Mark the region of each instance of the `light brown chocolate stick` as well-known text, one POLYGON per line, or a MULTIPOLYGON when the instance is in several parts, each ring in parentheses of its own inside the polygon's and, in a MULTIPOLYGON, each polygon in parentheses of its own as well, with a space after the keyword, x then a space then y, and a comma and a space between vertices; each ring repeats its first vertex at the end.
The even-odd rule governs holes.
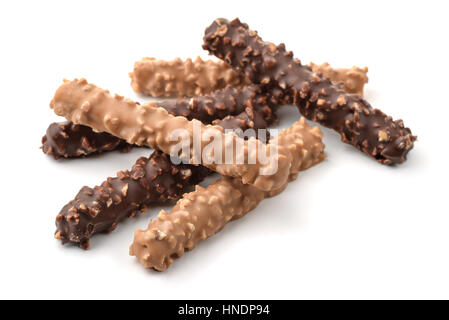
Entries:
MULTIPOLYGON (((224 134, 222 126, 204 125, 199 121, 195 120, 190 121, 184 117, 176 117, 168 113, 165 109, 157 107, 157 103, 153 102, 143 106, 117 95, 113 96, 106 91, 88 83, 85 79, 71 81, 66 81, 57 91, 50 105, 57 115, 63 116, 76 124, 83 124, 99 132, 107 132, 126 141, 131 144, 144 145, 157 149, 167 154, 179 157, 191 164, 201 164, 225 176, 239 177, 244 184, 250 184, 264 191, 275 189, 285 184, 289 176, 291 163, 302 156, 304 149, 304 142, 300 137, 293 135, 281 135, 266 145, 253 137, 245 141, 233 132, 224 134), (226 143, 219 143, 217 148, 211 148, 209 139, 201 139, 206 136, 212 137, 215 141, 219 140, 226 143), (186 144, 181 152, 179 138, 174 137, 173 133, 184 133, 183 140, 186 144), (229 153, 229 147, 233 151, 230 159, 224 159, 229 153), (221 157, 216 161, 213 157, 221 152, 221 157), (237 155, 236 146, 242 151, 237 155), (268 156, 264 160, 260 155, 268 156), (238 162, 239 155, 243 161, 238 162), (252 160, 254 164, 250 164, 248 160, 252 160)), ((314 131, 316 135, 322 135, 317 126, 314 131)))
POLYGON ((320 74, 324 77, 334 82, 339 82, 343 83, 344 87, 343 88, 345 92, 357 94, 363 97, 363 90, 364 86, 368 81, 367 73, 368 69, 367 67, 361 68, 354 66, 350 69, 346 68, 333 68, 326 62, 320 65, 315 64, 311 61, 310 66, 313 72, 320 74))
MULTIPOLYGON (((181 60, 180 58, 169 61, 152 58, 144 58, 140 61, 136 62, 133 71, 130 75, 132 81, 131 85, 136 92, 155 97, 187 97, 208 94, 229 86, 241 88, 251 83, 241 74, 235 71, 223 61, 203 60, 198 56, 193 62, 192 59, 181 60)), ((310 65, 313 71, 320 74, 334 82, 342 82, 344 86, 344 90, 349 93, 355 93, 362 96, 364 84, 368 82, 367 72, 368 68, 363 68, 353 67, 349 69, 345 68, 338 68, 334 69, 327 63, 318 65, 311 62, 310 65)))
POLYGON ((222 89, 229 85, 236 88, 240 88, 248 84, 240 74, 232 70, 225 62, 221 61, 203 60, 198 56, 195 60, 189 59, 184 61, 178 58, 172 61, 158 60, 154 58, 145 58, 135 63, 134 70, 130 75, 131 79, 131 85, 136 92, 156 97, 182 97, 209 94, 217 90, 222 89))
MULTIPOLYGON (((186 250, 192 250, 199 241, 207 239, 225 227, 228 222, 242 217, 257 206, 264 198, 276 195, 285 189, 287 182, 278 188, 268 191, 263 191, 252 186, 242 184, 238 178, 223 177, 206 188, 197 187, 196 191, 185 195, 169 213, 161 211, 156 220, 151 221, 146 230, 136 230, 133 243, 130 247, 130 255, 134 255, 145 268, 152 268, 158 271, 164 271, 171 265, 175 258, 181 257, 186 250)), ((292 135, 304 141, 303 155, 291 163, 289 181, 294 180, 298 172, 306 169, 322 161, 325 157, 323 152, 324 146, 321 140, 322 135, 320 131, 307 125, 303 117, 291 127, 280 134, 281 137, 292 135)))

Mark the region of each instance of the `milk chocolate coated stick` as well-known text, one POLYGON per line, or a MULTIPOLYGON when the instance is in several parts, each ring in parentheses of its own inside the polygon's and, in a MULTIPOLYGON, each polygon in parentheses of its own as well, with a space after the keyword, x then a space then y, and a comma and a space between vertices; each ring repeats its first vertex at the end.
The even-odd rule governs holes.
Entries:
MULTIPOLYGON (((239 128, 243 130, 250 129, 264 129, 276 122, 277 118, 274 113, 278 106, 278 102, 262 93, 258 86, 253 85, 240 90, 231 87, 217 91, 207 96, 193 97, 189 99, 183 99, 164 101, 158 104, 172 114, 178 116, 186 116, 189 120, 198 119, 206 124, 213 123, 228 129, 239 128)), ((61 157, 72 158, 118 149, 128 151, 132 146, 124 141, 105 132, 97 133, 87 126, 76 125, 69 121, 61 123, 55 123, 51 124, 42 140, 44 153, 53 155, 57 159, 61 157)))
POLYGON ((206 31, 204 39, 204 48, 232 66, 238 71, 245 73, 246 77, 256 84, 261 84, 266 91, 281 90, 285 102, 292 102, 297 105, 301 113, 308 118, 334 130, 340 133, 342 141, 350 144, 383 164, 398 164, 404 162, 407 154, 412 148, 416 137, 412 135, 409 128, 405 128, 401 120, 394 121, 380 110, 372 108, 369 103, 359 96, 346 93, 337 85, 313 72, 310 67, 301 65, 299 59, 293 59, 293 52, 285 50, 284 44, 277 46, 271 43, 262 41, 255 31, 249 30, 248 25, 236 19, 231 22, 224 19, 217 19, 206 31))
POLYGON ((324 63, 320 65, 315 64, 311 61, 310 66, 313 72, 321 74, 325 78, 337 83, 343 83, 343 88, 345 92, 357 94, 363 97, 363 90, 364 86, 368 81, 367 73, 368 69, 367 67, 361 68, 357 67, 347 68, 332 68, 328 63, 324 63))
POLYGON ((171 61, 157 60, 154 58, 145 58, 135 63, 134 70, 130 75, 133 89, 137 92, 156 97, 162 96, 167 97, 179 97, 203 95, 212 93, 214 91, 230 86, 237 88, 242 88, 244 84, 247 84, 242 76, 228 67, 226 63, 220 61, 202 60, 199 56, 193 62, 190 58, 184 61, 178 58, 171 61))
MULTIPOLYGON (((130 248, 130 254, 135 256, 145 268, 152 268, 158 271, 164 271, 171 265, 175 258, 181 257, 186 250, 192 250, 199 241, 207 239, 225 227, 228 222, 242 217, 257 206, 264 198, 275 195, 283 191, 287 183, 274 190, 263 191, 252 186, 243 184, 238 178, 223 177, 206 188, 197 187, 196 191, 185 195, 169 213, 161 211, 156 220, 151 221, 146 230, 136 230, 133 243, 130 248)), ((303 118, 290 128, 282 132, 279 136, 280 140, 286 139, 290 141, 297 139, 303 140, 303 147, 301 156, 295 158, 290 167, 290 181, 296 178, 298 171, 307 169, 325 159, 323 152, 324 146, 321 141, 321 133, 318 128, 309 127, 303 118)))
MULTIPOLYGON (((193 61, 190 58, 184 61, 178 58, 174 60, 168 61, 151 58, 145 58, 135 63, 134 70, 130 75, 132 82, 132 87, 136 92, 155 97, 186 97, 190 96, 210 94, 215 91, 230 86, 236 89, 241 89, 251 83, 242 74, 235 71, 223 61, 202 60, 199 56, 193 61)), ((367 68, 360 68, 354 67, 350 69, 341 68, 333 69, 327 62, 320 65, 311 63, 312 70, 335 82, 343 82, 345 91, 349 93, 356 93, 362 96, 364 84, 368 81, 367 75, 367 68)))
MULTIPOLYGON (((112 96, 107 92, 83 80, 66 81, 57 91, 50 105, 58 115, 63 116, 75 123, 86 125, 97 131, 110 133, 132 144, 145 145, 158 149, 165 153, 181 157, 193 164, 200 163, 213 170, 226 176, 240 177, 244 184, 251 184, 265 191, 277 188, 284 184, 288 177, 290 163, 302 150, 300 139, 294 142, 298 145, 291 146, 280 143, 270 143, 266 145, 256 139, 243 140, 232 133, 223 134, 223 128, 216 126, 206 126, 196 120, 189 121, 184 117, 175 117, 169 114, 165 109, 157 107, 157 103, 152 103, 142 106, 120 96, 112 96), (244 164, 237 164, 237 155, 233 153, 232 164, 226 164, 222 158, 220 163, 204 161, 203 154, 210 141, 204 141, 197 136, 198 145, 194 146, 194 132, 197 128, 204 135, 208 135, 227 142, 220 145, 219 150, 223 156, 227 153, 226 148, 230 145, 235 146, 240 145, 243 151, 244 164), (181 130, 186 133, 188 153, 179 154, 179 140, 173 139, 172 134, 181 130), (248 159, 257 152, 264 155, 270 155, 270 161, 263 161, 257 156, 254 164, 248 164, 248 159)), ((211 156, 215 149, 208 152, 205 157, 211 156)))
POLYGON ((228 222, 243 216, 256 207, 265 197, 266 192, 249 185, 243 185, 239 178, 223 177, 206 188, 196 187, 196 191, 185 195, 169 213, 161 211, 156 220, 152 220, 146 230, 136 229, 134 236, 134 240, 130 248, 130 255, 136 257, 144 268, 151 268, 157 271, 164 271, 173 263, 174 259, 182 257, 186 251, 192 250, 199 241, 207 239, 222 229, 228 222))

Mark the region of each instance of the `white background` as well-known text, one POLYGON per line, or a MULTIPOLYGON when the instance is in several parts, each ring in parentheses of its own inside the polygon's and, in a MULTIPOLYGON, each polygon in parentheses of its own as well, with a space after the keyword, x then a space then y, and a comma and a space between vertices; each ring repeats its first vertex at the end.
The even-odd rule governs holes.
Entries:
MULTIPOLYGON (((174 1, 108 2, 79 1, 2 1, 0 5, 0 63, 2 162, 0 244, 0 298, 212 298, 449 298, 449 211, 447 207, 448 155, 447 124, 449 120, 448 79, 448 9, 445 1, 328 1, 174 1), (114 233, 94 237, 87 252, 72 246, 62 246, 53 238, 55 215, 85 185, 94 186, 121 169, 130 168, 139 155, 149 155, 150 150, 140 149, 128 154, 114 152, 86 159, 55 161, 39 149, 41 137, 50 123, 59 120, 47 106, 63 78, 84 77, 97 85, 139 101, 145 99, 133 93, 128 76, 135 61, 145 56, 164 58, 208 56, 201 48, 204 29, 218 17, 239 17, 265 39, 276 43, 283 42, 305 63, 326 61, 337 67, 368 66, 370 79, 364 94, 370 102, 396 118, 402 118, 419 138, 406 163, 394 168, 383 166, 340 141, 337 133, 324 129, 328 160, 304 173, 279 196, 262 202, 258 208, 239 221, 230 223, 224 230, 178 260, 164 273, 145 270, 127 253, 135 228, 145 228, 161 207, 151 208, 144 216, 121 223, 114 233)), ((300 117, 295 108, 284 107, 279 127, 287 127, 300 117)))

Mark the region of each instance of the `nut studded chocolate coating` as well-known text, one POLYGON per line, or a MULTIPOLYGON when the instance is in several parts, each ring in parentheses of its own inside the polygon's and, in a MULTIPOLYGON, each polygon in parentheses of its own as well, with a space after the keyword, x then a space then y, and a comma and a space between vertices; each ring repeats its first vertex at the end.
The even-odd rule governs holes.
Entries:
MULTIPOLYGON (((251 184, 265 191, 277 188, 284 184, 288 177, 290 163, 302 152, 303 142, 299 140, 265 144, 255 138, 251 138, 245 141, 232 133, 223 134, 223 128, 218 126, 204 125, 196 120, 190 121, 184 117, 175 117, 162 108, 158 108, 156 102, 141 106, 134 102, 117 95, 113 97, 108 92, 88 83, 84 78, 80 80, 67 81, 57 90, 50 105, 57 115, 63 116, 75 123, 86 125, 97 131, 110 133, 132 144, 149 146, 168 154, 179 155, 179 142, 172 139, 170 135, 177 130, 183 130, 187 135, 190 150, 189 155, 181 154, 182 159, 192 164, 202 164, 212 170, 226 176, 241 177, 243 184, 251 184), (198 145, 194 146, 193 136, 196 127, 201 133, 210 137, 218 137, 227 142, 221 146, 221 153, 224 157, 228 145, 240 145, 243 151, 244 164, 237 163, 235 151, 233 155, 233 164, 225 164, 223 157, 221 163, 214 162, 206 164, 203 157, 198 157, 197 151, 203 153, 210 142, 198 138, 198 145), (256 153, 271 155, 270 161, 263 163, 258 156, 254 164, 248 164, 247 158, 256 153), (248 148, 251 144, 255 148, 248 148)), ((211 157, 209 152, 205 157, 211 157)))
MULTIPOLYGON (((223 61, 203 60, 198 56, 193 62, 190 58, 184 61, 179 58, 169 61, 161 60, 153 58, 145 58, 135 63, 134 70, 130 75, 132 82, 132 87, 136 92, 155 97, 186 97, 200 95, 210 94, 217 90, 230 86, 236 89, 241 89, 251 83, 242 74, 235 71, 227 64, 223 61)), ((350 69, 342 68, 332 69, 328 63, 324 63, 320 65, 311 62, 310 65, 313 71, 321 74, 332 81, 337 82, 342 82, 344 85, 344 90, 349 93, 355 93, 362 96, 364 84, 369 80, 366 74, 369 69, 354 67, 350 69)))
MULTIPOLYGON (((228 129, 240 128, 244 131, 248 129, 265 129, 278 120, 274 112, 278 108, 278 104, 260 91, 259 87, 253 85, 240 90, 228 88, 217 91, 208 96, 194 97, 189 100, 182 99, 165 101, 158 104, 172 114, 178 116, 186 116, 189 120, 198 119, 206 124, 213 123, 228 129)), ((76 125, 69 121, 61 123, 54 123, 49 126, 46 135, 42 139, 44 153, 53 155, 57 159, 61 157, 70 158, 85 156, 90 154, 119 149, 128 152, 132 145, 105 132, 97 133, 87 126, 76 125)))
POLYGON ((363 90, 364 86, 368 81, 367 73, 368 69, 367 67, 361 68, 355 67, 355 66, 349 69, 347 68, 332 68, 328 63, 324 63, 320 65, 315 64, 311 61, 310 66, 313 72, 321 74, 325 78, 326 78, 334 82, 342 82, 344 86, 343 88, 345 92, 357 94, 363 97, 363 90))
MULTIPOLYGON (((192 250, 199 241, 207 239, 224 228, 228 222, 242 217, 257 206, 264 198, 276 195, 284 190, 287 183, 276 189, 265 192, 252 186, 243 184, 238 178, 223 177, 206 188, 197 187, 196 191, 184 195, 170 212, 161 211, 156 220, 151 221, 146 230, 136 230, 133 243, 130 248, 130 255, 134 255, 145 268, 152 268, 158 271, 164 271, 173 263, 174 259, 182 256, 186 250, 192 250)), ((291 127, 280 134, 281 139, 291 135, 304 141, 304 147, 301 156, 297 157, 290 167, 290 174, 289 181, 296 179, 298 172, 306 169, 324 160, 324 146, 321 141, 322 134, 319 129, 308 126, 303 118, 291 127)))
POLYGON ((267 92, 274 89, 281 90, 284 100, 296 104, 303 115, 310 119, 335 130, 340 133, 343 142, 350 144, 383 164, 399 164, 405 161, 407 153, 411 150, 416 137, 412 135, 409 128, 405 128, 401 120, 394 121, 380 110, 372 108, 369 103, 357 95, 347 94, 336 84, 313 72, 310 67, 301 65, 299 59, 294 59, 292 51, 286 51, 284 43, 278 46, 271 43, 263 42, 255 31, 249 30, 248 25, 236 19, 231 22, 224 19, 218 19, 206 30, 203 47, 232 66, 238 71, 245 73, 246 77, 256 84, 261 84, 267 92))
MULTIPOLYGON (((64 242, 70 241, 76 243, 81 247, 87 249, 89 245, 89 239, 96 233, 111 230, 122 220, 138 211, 144 211, 147 205, 166 199, 176 199, 194 185, 202 180, 210 171, 201 166, 173 165, 168 157, 156 150, 150 158, 140 158, 126 178, 123 173, 119 173, 118 178, 109 178, 99 186, 92 188, 84 187, 73 200, 68 203, 59 213, 56 224, 57 225, 56 236, 64 242), (129 190, 136 190, 137 194, 131 194, 127 192, 120 203, 114 202, 108 206, 109 194, 119 194, 127 182, 129 190), (145 176, 138 181, 131 178, 135 175, 142 175, 142 168, 145 172, 145 176), (104 190, 108 185, 112 185, 113 190, 108 193, 104 190), (156 179, 148 178, 154 176, 154 171, 158 174, 156 179), (84 211, 78 210, 78 208, 85 209, 84 211), (149 187, 145 189, 142 185, 149 187), (75 210, 77 215, 73 216, 75 210)), ((273 113, 269 119, 262 109, 253 110, 247 107, 241 115, 228 117, 223 120, 217 120, 216 125, 225 125, 229 128, 239 128, 243 130, 248 129, 250 124, 253 129, 265 128, 275 120, 273 113)), ((80 145, 79 135, 73 136, 71 131, 64 131, 67 135, 67 139, 62 140, 67 144, 80 145)), ((84 130, 84 135, 88 140, 97 135, 108 135, 115 139, 120 140, 107 133, 96 133, 88 127, 81 126, 84 130)), ((66 144, 66 149, 77 148, 66 144)), ((60 130, 59 126, 55 127, 60 130)))
POLYGON ((156 220, 152 220, 146 230, 136 229, 134 239, 129 252, 131 256, 135 256, 144 268, 164 271, 173 263, 174 259, 182 257, 186 251, 192 250, 199 241, 207 239, 219 231, 230 221, 242 217, 257 206, 265 197, 265 192, 252 186, 242 184, 239 178, 223 177, 206 188, 196 187, 196 191, 185 195, 169 213, 161 211, 156 220))
POLYGON ((77 243, 82 248, 86 250, 89 246, 89 240, 93 234, 113 230, 119 222, 128 217, 134 216, 138 212, 144 212, 150 204, 177 199, 194 185, 202 181, 210 172, 206 167, 180 164, 176 165, 172 164, 170 157, 156 150, 149 158, 140 157, 130 171, 126 170, 117 172, 117 177, 109 178, 100 185, 93 188, 83 187, 74 199, 62 208, 56 219, 57 230, 54 238, 67 242, 77 243))
MULTIPOLYGON (((178 100, 161 102, 160 106, 165 108, 174 115, 185 115, 189 119, 198 119, 205 123, 213 123, 228 129, 239 128, 243 130, 252 129, 264 129, 278 120, 272 110, 276 110, 281 102, 262 94, 260 88, 254 85, 241 89, 236 89, 238 86, 217 91, 206 97, 196 97, 189 100, 182 99, 178 100), (253 108, 246 107, 249 102, 253 104, 253 108)), ((54 123, 49 126, 47 133, 42 139, 44 153, 52 155, 57 159, 61 157, 72 158, 119 149, 124 152, 129 151, 132 146, 124 141, 107 133, 96 133, 87 126, 77 125, 67 121, 63 123, 54 123)), ((362 95, 364 83, 368 80, 366 74, 367 68, 362 69, 355 67, 348 69, 341 68, 333 69, 326 63, 319 65, 311 63, 312 70, 333 81, 343 82, 345 91, 357 93, 362 95)), ((140 77, 144 77, 149 81, 156 71, 162 68, 174 82, 180 81, 193 81, 191 77, 181 78, 177 72, 180 67, 181 60, 170 61, 156 60, 152 58, 145 58, 140 63, 136 63, 136 68, 140 77)), ((204 61, 197 57, 194 66, 211 75, 215 74, 220 70, 222 77, 220 83, 235 84, 234 77, 223 76, 228 72, 236 73, 227 64, 221 61, 204 61)), ((184 70, 190 70, 188 61, 182 61, 184 70)), ((221 86, 217 86, 210 89, 203 87, 202 94, 221 86)))
POLYGON ((121 151, 126 152, 132 148, 132 145, 128 144, 123 140, 115 137, 107 133, 96 133, 90 128, 86 126, 74 124, 69 121, 58 123, 52 123, 48 128, 46 134, 42 139, 42 149, 45 154, 52 155, 56 160, 62 157, 67 158, 73 158, 85 156, 98 153, 120 149, 121 151))
POLYGON ((262 93, 259 87, 254 85, 242 89, 238 89, 231 87, 216 91, 210 95, 194 97, 187 99, 168 100, 158 103, 157 107, 162 107, 172 114, 185 117, 190 120, 196 119, 204 123, 210 123, 217 119, 221 119, 227 116, 231 116, 238 115, 246 111, 247 107, 259 109, 263 112, 266 118, 271 118, 272 108, 275 104, 268 105, 269 102, 262 93))
POLYGON ((220 61, 202 60, 199 56, 193 62, 190 58, 184 61, 178 58, 171 61, 157 60, 154 58, 145 58, 135 63, 134 70, 130 75, 132 80, 131 84, 134 90, 137 92, 156 97, 179 97, 203 95, 212 93, 214 91, 222 89, 227 86, 231 86, 235 88, 242 88, 243 84, 248 84, 240 74, 228 67, 226 63, 220 61))

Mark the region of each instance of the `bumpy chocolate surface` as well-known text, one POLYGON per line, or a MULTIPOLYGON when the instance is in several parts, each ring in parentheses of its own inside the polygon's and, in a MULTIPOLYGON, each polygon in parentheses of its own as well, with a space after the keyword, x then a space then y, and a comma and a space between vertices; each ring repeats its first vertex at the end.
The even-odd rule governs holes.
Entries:
POLYGON ((87 249, 89 245, 89 240, 92 235, 101 232, 113 230, 120 221, 127 217, 133 216, 138 212, 144 212, 149 204, 177 199, 192 186, 203 180, 211 171, 201 166, 183 165, 185 164, 175 165, 171 163, 170 157, 156 150, 149 158, 140 157, 130 171, 126 170, 118 172, 117 177, 109 178, 100 185, 93 188, 83 187, 73 200, 63 207, 56 219, 57 230, 54 237, 64 242, 78 243, 81 248, 87 249))
POLYGON ((354 66, 351 68, 332 68, 328 63, 324 63, 320 65, 315 64, 311 61, 310 66, 313 72, 319 73, 324 77, 334 82, 339 82, 343 83, 343 89, 348 93, 354 93, 363 96, 363 90, 364 86, 368 81, 367 73, 368 69, 367 67, 361 68, 354 66))
MULTIPOLYGON (((276 112, 280 105, 280 102, 274 98, 260 92, 260 88, 255 88, 251 86, 241 90, 245 91, 248 90, 253 91, 251 95, 247 95, 249 99, 239 101, 245 106, 244 110, 239 115, 227 116, 219 120, 214 120, 212 124, 221 126, 225 129, 233 129, 240 128, 243 132, 235 132, 239 135, 244 132, 248 133, 248 129, 252 129, 255 137, 264 142, 268 141, 270 137, 269 130, 259 131, 259 129, 266 129, 278 120, 276 112)), ((242 135, 243 138, 247 139, 249 135, 242 135)))
MULTIPOLYGON (((213 123, 228 129, 240 128, 244 131, 248 129, 264 129, 276 122, 277 118, 274 112, 278 107, 279 103, 261 92, 260 87, 252 85, 242 89, 228 88, 217 91, 208 96, 194 97, 188 100, 182 99, 162 101, 157 105, 164 108, 172 114, 179 116, 186 116, 189 120, 198 119, 206 124, 213 123)), ((97 133, 87 126, 74 124, 70 121, 59 123, 52 123, 48 128, 46 134, 42 139, 44 153, 52 155, 57 159, 61 157, 72 158, 119 149, 123 151, 129 151, 133 146, 107 132, 97 133)))
POLYGON ((202 60, 199 56, 194 60, 190 59, 182 60, 178 58, 170 61, 160 60, 153 58, 145 58, 135 63, 134 69, 130 76, 132 80, 131 84, 134 90, 137 92, 156 97, 162 96, 167 97, 181 97, 203 95, 210 94, 215 91, 230 86, 237 88, 241 88, 245 85, 250 84, 241 75, 230 68, 227 64, 222 61, 202 60))
POLYGON ((230 22, 225 19, 217 19, 205 32, 203 48, 228 63, 238 71, 243 72, 253 83, 262 85, 264 90, 283 100, 297 105, 301 113, 309 119, 315 121, 340 133, 343 142, 350 144, 383 164, 399 164, 405 161, 407 153, 413 148, 413 143, 417 138, 411 134, 410 128, 405 128, 402 120, 393 121, 391 117, 377 109, 373 109, 369 103, 357 95, 345 93, 341 86, 313 72, 309 66, 303 66, 298 59, 294 59, 292 51, 286 51, 284 43, 277 46, 271 43, 262 41, 255 31, 250 30, 247 24, 241 22, 237 19, 230 22))
POLYGON ((245 107, 252 101, 250 100, 254 98, 261 92, 257 86, 251 86, 243 89, 238 89, 230 87, 217 91, 210 95, 194 97, 187 99, 169 100, 158 103, 158 107, 162 107, 172 114, 183 116, 190 120, 195 119, 202 121, 204 123, 210 123, 214 120, 223 118, 227 116, 238 115, 245 111, 245 107))
MULTIPOLYGON (((201 241, 210 237, 224 228, 228 222, 242 217, 256 207, 264 198, 276 195, 284 190, 287 183, 277 189, 264 192, 249 185, 244 185, 239 178, 223 177, 206 188, 197 187, 195 191, 184 196, 169 213, 161 211, 156 220, 151 221, 146 230, 136 230, 133 243, 130 248, 130 254, 135 256, 145 268, 152 268, 159 271, 164 271, 173 263, 174 259, 183 256, 186 250, 191 250, 201 241)), ((292 160, 290 167, 290 174, 289 181, 296 179, 298 172, 307 169, 320 162, 325 158, 323 151, 324 146, 321 140, 322 134, 317 126, 313 128, 307 125, 303 117, 290 128, 280 133, 278 140, 287 139, 291 141, 298 139, 303 141, 303 152, 292 160)))
MULTIPOLYGON (((155 97, 186 97, 210 94, 217 90, 230 86, 240 89, 251 83, 241 74, 233 69, 223 61, 203 60, 199 57, 194 60, 190 59, 182 60, 179 58, 169 61, 152 58, 145 58, 135 63, 134 70, 130 75, 132 81, 131 85, 136 92, 141 93, 155 97)), ((325 63, 318 65, 311 62, 312 70, 335 82, 342 82, 346 92, 363 95, 363 86, 368 80, 366 74, 369 69, 365 68, 352 67, 351 69, 345 68, 331 68, 329 64, 325 63)))
POLYGON ((245 184, 251 184, 263 190, 273 189, 284 183, 288 175, 288 165, 291 157, 295 157, 295 152, 289 146, 275 143, 264 144, 255 138, 245 141, 231 132, 224 133, 222 127, 215 125, 206 125, 195 119, 190 121, 184 117, 174 116, 163 108, 159 107, 157 102, 140 105, 119 95, 112 96, 108 91, 89 83, 84 79, 76 79, 72 81, 65 81, 57 90, 50 106, 56 114, 74 122, 89 126, 98 132, 108 132, 133 144, 144 145, 160 150, 168 154, 179 156, 190 164, 201 164, 219 173, 227 176, 240 177, 245 184), (222 159, 210 161, 204 159, 210 159, 217 150, 208 148, 208 142, 203 140, 196 144, 193 137, 197 129, 205 135, 227 141, 219 146, 222 159), (233 166, 225 162, 223 157, 227 152, 228 146, 240 147, 241 152, 238 156, 233 152, 233 166), (172 134, 181 130, 188 138, 183 141, 187 142, 182 153, 177 150, 179 146, 179 140, 174 140, 172 134), (247 161, 255 154, 254 149, 263 154, 270 154, 270 161, 265 161, 259 157, 255 157, 254 161, 247 161), (199 153, 207 152, 206 158, 198 157, 199 153), (242 163, 237 163, 237 157, 244 159, 242 163))
MULTIPOLYGON (((63 208, 57 216, 55 237, 65 242, 73 242, 79 244, 81 248, 87 249, 89 245, 89 239, 97 233, 111 230, 123 219, 145 209, 154 202, 159 202, 168 199, 177 199, 194 185, 200 182, 210 171, 202 166, 180 165, 173 165, 168 157, 156 150, 150 158, 140 158, 130 172, 126 171, 121 172, 114 178, 109 178, 100 185, 93 188, 86 187, 82 188, 78 195, 63 208), (123 188, 127 188, 125 196, 124 193, 123 188)), ((214 123, 229 129, 239 128, 245 130, 249 128, 262 129, 271 124, 276 120, 275 114, 271 111, 275 106, 269 107, 265 104, 270 103, 265 96, 254 97, 243 93, 240 97, 248 97, 248 101, 244 100, 236 101, 244 106, 242 111, 239 115, 226 117, 222 120, 217 119, 214 123)), ((63 141, 65 150, 77 150, 82 141, 81 136, 91 140, 98 140, 97 135, 105 135, 120 141, 124 141, 106 133, 97 133, 85 126, 79 126, 84 130, 82 135, 76 134, 77 131, 63 130, 67 137, 63 141)), ((69 129, 74 125, 69 122, 64 126, 52 126, 61 131, 66 125, 69 129)), ((172 109, 173 114, 178 115, 174 113, 181 109, 172 109)), ((220 103, 220 99, 215 99, 214 103, 220 103)))
POLYGON ((120 149, 125 152, 130 150, 132 146, 121 139, 115 137, 107 133, 97 133, 87 126, 73 124, 73 123, 69 121, 58 123, 52 123, 48 128, 46 134, 42 139, 42 149, 45 154, 52 155, 56 160, 62 157, 67 158, 73 158, 85 156, 98 153, 120 149))

